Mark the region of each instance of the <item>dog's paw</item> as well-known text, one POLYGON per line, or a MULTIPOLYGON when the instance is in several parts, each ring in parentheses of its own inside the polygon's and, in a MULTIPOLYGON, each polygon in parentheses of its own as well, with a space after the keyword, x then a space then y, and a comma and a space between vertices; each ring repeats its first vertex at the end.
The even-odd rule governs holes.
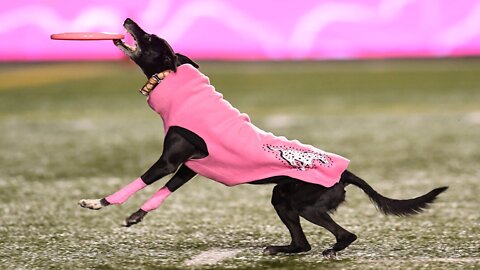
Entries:
POLYGON ((278 252, 278 250, 273 246, 267 246, 263 251, 263 255, 276 255, 278 252))
POLYGON ((336 252, 332 249, 327 249, 323 251, 322 254, 324 257, 325 258, 329 260, 333 260, 336 259, 336 252))
POLYGON ((101 199, 83 199, 78 202, 78 203, 81 207, 90 209, 95 210, 99 210, 105 206, 101 203, 101 199))
POLYGON ((148 212, 145 211, 141 209, 139 209, 139 210, 126 219, 122 225, 122 226, 127 227, 129 227, 138 223, 141 222, 144 217, 148 212))

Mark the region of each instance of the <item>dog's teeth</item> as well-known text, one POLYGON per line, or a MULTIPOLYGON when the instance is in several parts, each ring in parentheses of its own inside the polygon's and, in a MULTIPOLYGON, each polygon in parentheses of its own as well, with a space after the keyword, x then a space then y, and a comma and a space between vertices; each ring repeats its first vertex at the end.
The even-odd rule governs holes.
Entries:
POLYGON ((128 48, 128 49, 132 51, 136 51, 137 47, 136 49, 136 46, 134 46, 124 43, 124 46, 128 48))

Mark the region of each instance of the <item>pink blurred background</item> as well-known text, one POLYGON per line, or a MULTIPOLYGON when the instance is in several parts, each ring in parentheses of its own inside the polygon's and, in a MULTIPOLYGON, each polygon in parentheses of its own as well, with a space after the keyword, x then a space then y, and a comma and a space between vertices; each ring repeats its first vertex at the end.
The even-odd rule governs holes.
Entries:
POLYGON ((294 59, 340 59, 363 58, 471 56, 480 54, 480 0, 308 0, 304 1, 194 0, 125 1, 101 0, 77 1, 52 0, 18 0, 3 2, 0 11, 0 61, 121 59, 123 55, 113 46, 111 41, 54 41, 49 38, 51 33, 77 31, 91 31, 124 32, 122 24, 126 16, 136 20, 146 31, 155 33, 169 41, 176 51, 184 53, 195 59, 289 60, 294 59))

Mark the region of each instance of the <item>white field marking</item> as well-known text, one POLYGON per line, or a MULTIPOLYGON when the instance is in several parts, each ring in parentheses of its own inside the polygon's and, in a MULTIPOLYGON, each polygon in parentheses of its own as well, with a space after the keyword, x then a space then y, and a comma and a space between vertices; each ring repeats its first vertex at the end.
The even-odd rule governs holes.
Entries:
POLYGON ((297 123, 299 118, 298 116, 289 115, 285 114, 276 114, 266 117, 265 122, 269 127, 276 128, 285 128, 290 127, 297 123))
POLYGON ((452 263, 478 263, 480 262, 480 258, 476 257, 451 258, 445 257, 428 258, 426 257, 411 257, 413 258, 397 259, 379 259, 377 260, 373 259, 359 260, 357 261, 362 262, 369 263, 367 262, 376 263, 382 263, 403 262, 431 262, 452 263))
POLYGON ((191 266, 206 265, 215 264, 226 259, 234 257, 237 254, 242 250, 238 249, 212 249, 210 250, 204 251, 190 259, 185 262, 186 265, 191 266))
POLYGON ((480 112, 471 112, 464 116, 463 121, 472 124, 480 124, 480 112))
POLYGON ((81 119, 77 120, 71 121, 71 125, 73 129, 80 131, 82 131, 95 130, 96 126, 91 120, 87 119, 81 119))

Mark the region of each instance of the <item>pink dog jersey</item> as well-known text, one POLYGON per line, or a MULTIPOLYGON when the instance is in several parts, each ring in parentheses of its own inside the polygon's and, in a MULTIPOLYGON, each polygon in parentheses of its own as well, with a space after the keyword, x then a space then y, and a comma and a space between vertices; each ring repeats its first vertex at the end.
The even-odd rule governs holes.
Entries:
POLYGON ((323 151, 312 146, 289 140, 284 137, 277 137, 260 129, 251 123, 247 115, 241 113, 223 98, 222 94, 218 93, 210 83, 208 78, 191 65, 186 64, 179 66, 176 73, 172 73, 161 82, 150 94, 147 101, 151 108, 159 114, 163 120, 166 133, 171 126, 179 126, 194 132, 204 140, 207 146, 209 155, 201 159, 194 159, 187 161, 185 165, 199 174, 226 185, 231 186, 263 179, 274 176, 287 176, 308 182, 330 187, 339 181, 341 175, 350 162, 341 156, 323 151))

